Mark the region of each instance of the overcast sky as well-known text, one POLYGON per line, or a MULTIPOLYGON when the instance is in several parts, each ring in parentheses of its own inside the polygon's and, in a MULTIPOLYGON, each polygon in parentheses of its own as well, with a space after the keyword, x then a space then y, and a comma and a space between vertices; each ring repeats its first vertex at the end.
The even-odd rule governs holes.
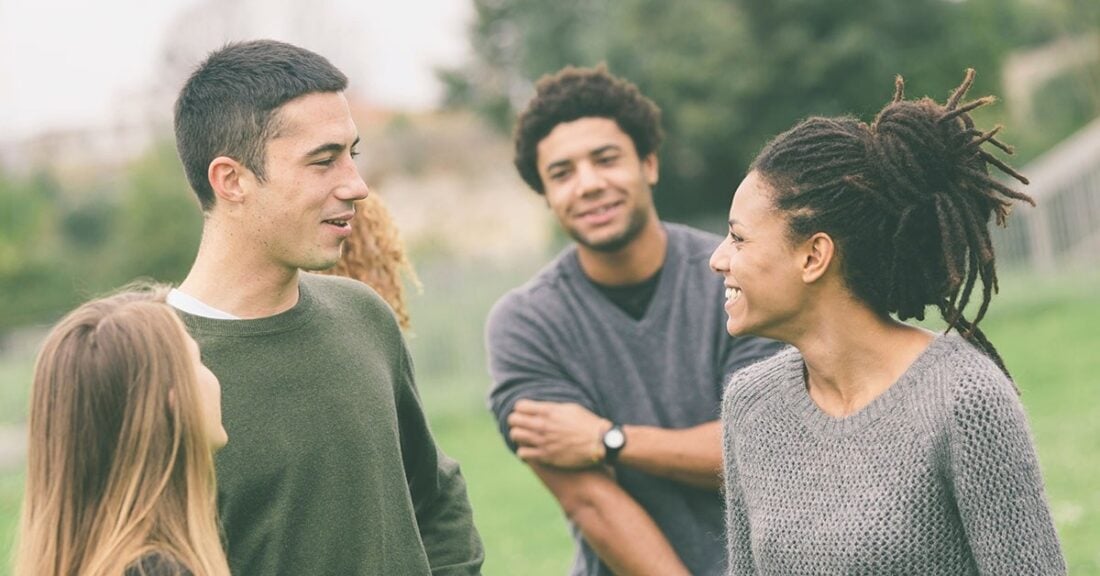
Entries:
MULTIPOLYGON (((168 27, 180 12, 195 6, 201 0, 0 0, 0 140, 12 141, 46 130, 91 126, 112 113, 111 103, 124 95, 140 92, 154 77, 153 67, 168 27)), ((367 56, 364 71, 346 70, 354 85, 367 86, 366 94, 377 104, 391 107, 426 108, 437 103, 440 92, 432 71, 433 66, 459 63, 468 52, 464 34, 473 9, 467 0, 330 0, 345 17, 340 24, 362 29, 362 35, 355 39, 367 56)))

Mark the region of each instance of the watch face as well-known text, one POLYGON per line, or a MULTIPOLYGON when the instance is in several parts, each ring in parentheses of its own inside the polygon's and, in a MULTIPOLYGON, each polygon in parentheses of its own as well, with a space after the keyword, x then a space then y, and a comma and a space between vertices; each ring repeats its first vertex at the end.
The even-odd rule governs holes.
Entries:
POLYGON ((613 449, 617 449, 623 446, 625 438, 623 432, 619 429, 611 429, 604 435, 604 443, 606 447, 613 449))

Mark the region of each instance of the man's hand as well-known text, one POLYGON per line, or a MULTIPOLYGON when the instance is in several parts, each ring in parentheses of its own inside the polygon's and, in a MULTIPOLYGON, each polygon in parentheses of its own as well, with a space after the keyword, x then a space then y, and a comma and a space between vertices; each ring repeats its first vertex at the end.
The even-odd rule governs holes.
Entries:
POLYGON ((601 437, 611 426, 611 422, 594 414, 580 405, 573 403, 546 402, 524 399, 517 402, 507 420, 510 427, 509 436, 518 445, 517 456, 526 462, 533 462, 564 469, 581 469, 596 466, 603 461, 605 451, 601 437))

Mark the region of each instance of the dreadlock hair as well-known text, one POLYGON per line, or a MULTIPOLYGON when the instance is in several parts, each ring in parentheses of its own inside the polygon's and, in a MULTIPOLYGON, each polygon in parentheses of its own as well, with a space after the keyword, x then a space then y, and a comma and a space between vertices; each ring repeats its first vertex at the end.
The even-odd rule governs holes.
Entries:
POLYGON ((545 190, 537 165, 538 157, 537 146, 557 125, 588 117, 608 118, 615 121, 621 130, 631 138, 640 160, 657 151, 663 138, 660 109, 653 101, 643 95, 633 83, 613 75, 602 64, 592 68, 566 67, 552 75, 544 75, 536 84, 536 94, 518 118, 514 136, 515 155, 514 164, 523 180, 537 193, 543 194, 545 190))
POLYGON ((943 105, 931 99, 905 100, 903 79, 896 77, 894 99, 878 113, 871 126, 850 117, 808 118, 774 139, 760 153, 750 166, 773 188, 775 206, 785 213, 791 238, 796 241, 823 230, 837 243, 842 275, 848 288, 876 312, 923 320, 926 306, 935 306, 950 329, 955 329, 995 361, 1007 375, 1003 359, 978 327, 997 288, 994 253, 988 226, 992 216, 1002 227, 1014 200, 1035 204, 1031 198, 1006 186, 990 175, 990 165, 1027 185, 1027 179, 981 147, 987 142, 1010 154, 1013 149, 994 138, 1001 126, 984 133, 976 128, 969 112, 995 100, 990 95, 964 104, 963 99, 974 80, 974 70, 968 68, 963 81, 943 105), (979 280, 982 300, 972 321, 962 315, 979 280))

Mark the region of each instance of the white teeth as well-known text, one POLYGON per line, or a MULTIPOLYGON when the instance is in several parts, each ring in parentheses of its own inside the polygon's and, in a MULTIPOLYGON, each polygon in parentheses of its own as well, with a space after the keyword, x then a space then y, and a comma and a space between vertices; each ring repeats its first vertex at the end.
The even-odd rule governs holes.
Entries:
POLYGON ((733 301, 738 299, 741 295, 741 290, 737 288, 727 287, 725 291, 725 298, 729 301, 733 301))

